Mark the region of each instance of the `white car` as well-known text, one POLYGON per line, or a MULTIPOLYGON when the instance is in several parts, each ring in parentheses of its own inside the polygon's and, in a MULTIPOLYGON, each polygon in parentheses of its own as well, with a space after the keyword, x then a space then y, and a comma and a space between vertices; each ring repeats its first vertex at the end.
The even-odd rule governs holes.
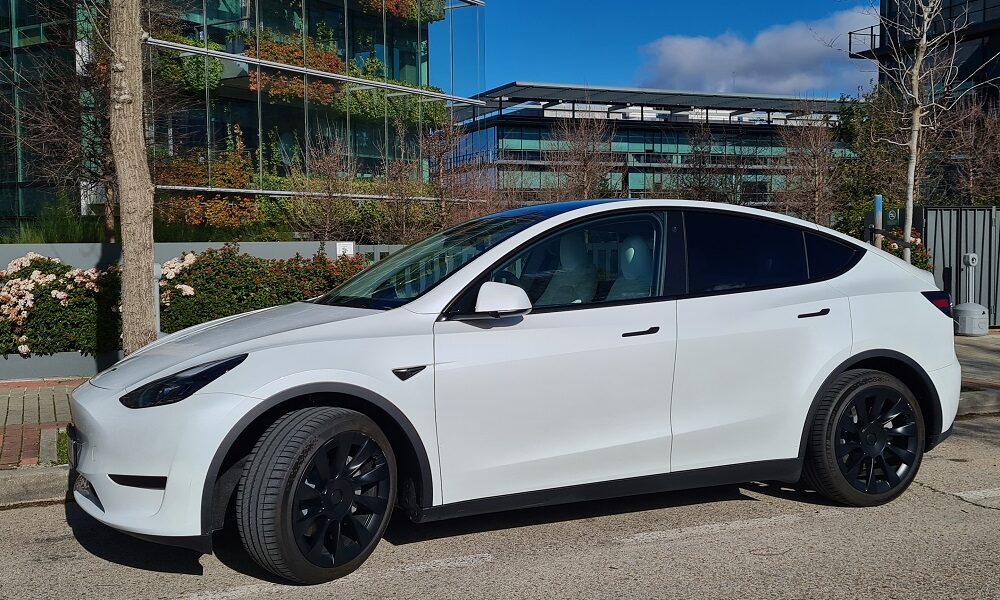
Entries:
POLYGON ((395 506, 418 522, 517 508, 765 479, 804 483, 835 501, 856 506, 878 505, 896 497, 912 482, 924 454, 950 433, 959 400, 960 370, 954 350, 950 297, 937 289, 931 275, 849 237, 803 221, 754 209, 690 201, 575 201, 507 211, 453 227, 402 250, 317 299, 222 319, 165 336, 74 391, 72 439, 76 502, 102 523, 137 536, 211 552, 211 538, 230 510, 247 551, 262 567, 285 579, 306 583, 328 581, 353 571, 373 552, 395 506))

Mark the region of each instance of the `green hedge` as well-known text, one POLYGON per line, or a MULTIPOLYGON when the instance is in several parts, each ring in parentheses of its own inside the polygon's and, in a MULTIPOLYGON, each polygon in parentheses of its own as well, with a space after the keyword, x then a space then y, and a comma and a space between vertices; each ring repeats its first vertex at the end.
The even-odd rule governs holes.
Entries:
MULTIPOLYGON (((0 274, 0 354, 28 356, 74 351, 87 354, 120 349, 120 279, 118 270, 75 269, 54 259, 30 253, 12 262, 0 274)), ((364 256, 329 257, 322 249, 312 257, 297 256, 286 260, 265 260, 240 252, 237 245, 228 245, 221 249, 187 254, 164 264, 160 284, 161 306, 161 328, 168 333, 211 320, 244 312, 297 301, 323 294, 368 265, 364 256)))
POLYGON ((318 296, 332 288, 367 266, 367 259, 362 256, 345 256, 333 259, 322 250, 311 258, 298 256, 285 260, 269 260, 257 258, 241 252, 236 244, 219 249, 211 249, 199 255, 192 253, 163 265, 164 275, 160 282, 161 296, 161 327, 164 332, 170 333, 214 319, 318 296))

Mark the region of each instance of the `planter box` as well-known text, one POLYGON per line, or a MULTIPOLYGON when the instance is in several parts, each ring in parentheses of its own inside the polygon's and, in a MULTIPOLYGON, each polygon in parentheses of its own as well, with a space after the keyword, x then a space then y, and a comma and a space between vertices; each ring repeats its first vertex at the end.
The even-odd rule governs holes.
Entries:
POLYGON ((109 352, 91 356, 87 355, 82 355, 76 352, 65 352, 52 355, 40 356, 33 356, 26 358, 15 355, 10 355, 0 360, 0 380, 69 377, 91 377, 115 364, 122 356, 120 352, 109 352))

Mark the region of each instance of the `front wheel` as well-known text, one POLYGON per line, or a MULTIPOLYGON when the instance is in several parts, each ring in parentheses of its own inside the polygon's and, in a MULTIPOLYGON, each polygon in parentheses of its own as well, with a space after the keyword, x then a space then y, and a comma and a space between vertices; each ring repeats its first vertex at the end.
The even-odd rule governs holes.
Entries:
POLYGON ((386 436, 372 420, 358 412, 332 407, 312 407, 290 412, 271 425, 256 444, 246 462, 237 492, 237 517, 240 536, 247 552, 261 566, 280 577, 299 583, 320 583, 342 577, 358 568, 374 550, 388 523, 396 495, 396 462, 386 436))
POLYGON ((804 469, 805 480, 815 489, 832 500, 854 506, 872 506, 889 502, 903 492, 913 480, 920 465, 925 444, 925 428, 921 409, 909 388, 894 376, 876 370, 858 369, 844 372, 824 391, 809 433, 804 469))

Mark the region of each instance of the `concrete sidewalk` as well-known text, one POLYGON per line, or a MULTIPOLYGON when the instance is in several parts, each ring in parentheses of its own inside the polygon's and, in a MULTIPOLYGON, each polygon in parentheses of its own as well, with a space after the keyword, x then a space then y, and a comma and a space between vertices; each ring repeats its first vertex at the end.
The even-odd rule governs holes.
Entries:
POLYGON ((955 337, 956 349, 963 371, 963 383, 959 414, 968 414, 1000 412, 1000 335, 993 334, 980 337, 955 337))

